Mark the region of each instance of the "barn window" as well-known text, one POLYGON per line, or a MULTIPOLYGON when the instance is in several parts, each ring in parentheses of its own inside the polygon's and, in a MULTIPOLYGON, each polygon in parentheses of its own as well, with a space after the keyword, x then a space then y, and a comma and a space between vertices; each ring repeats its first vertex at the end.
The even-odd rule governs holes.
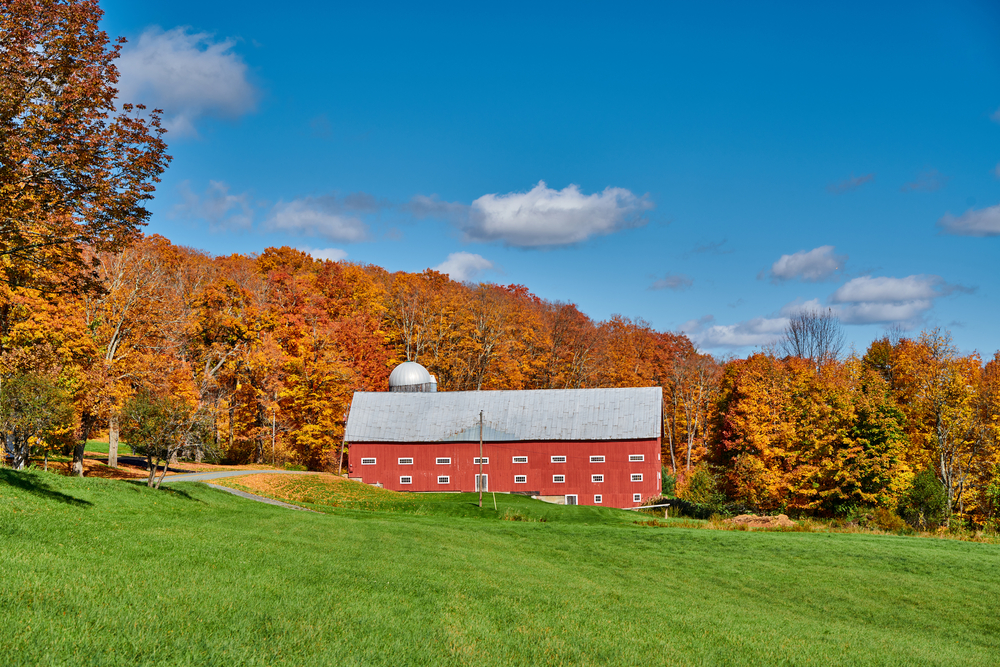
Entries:
POLYGON ((437 483, 440 484, 449 484, 450 480, 449 476, 438 476, 437 479, 437 483))
POLYGON ((565 475, 553 475, 553 483, 564 483, 565 481, 565 475))
POLYGON ((565 463, 567 459, 566 460, 566 456, 551 456, 551 462, 554 463, 565 463))
POLYGON ((598 494, 597 493, 594 497, 594 503, 597 504, 602 504, 602 495, 598 494))
POLYGON ((578 505, 578 495, 565 495, 565 505, 578 505))
POLYGON ((524 456, 515 456, 512 458, 512 462, 516 464, 521 463, 527 463, 528 461, 528 457, 524 456))
POLYGON ((480 459, 479 457, 475 457, 474 460, 474 464, 477 465, 482 464, 484 465, 489 464, 489 459, 488 457, 484 457, 480 459))
POLYGON ((642 501, 641 494, 635 493, 637 494, 633 494, 633 502, 637 502, 637 503, 642 501))
POLYGON ((643 475, 640 473, 632 473, 631 476, 631 481, 634 482, 641 482, 643 479, 643 475))
POLYGON ((590 462, 593 463, 604 463, 606 458, 602 455, 596 455, 594 456, 590 456, 590 462))
POLYGON ((412 477, 410 476, 401 476, 400 479, 400 484, 404 484, 404 485, 413 483, 412 482, 412 477))
POLYGON ((398 460, 398 464, 401 465, 413 465, 413 458, 399 458, 398 460))
POLYGON ((362 458, 361 460, 361 464, 364 465, 375 465, 376 463, 376 458, 362 458))
POLYGON ((449 457, 438 457, 440 458, 436 458, 436 464, 442 464, 446 465, 451 464, 451 458, 449 457))
POLYGON ((595 483, 601 483, 605 480, 603 474, 594 474, 596 475, 592 475, 592 482, 595 483))
POLYGON ((521 484, 526 483, 526 476, 524 475, 516 475, 514 479, 515 483, 521 484))
POLYGON ((632 454, 634 455, 629 455, 629 461, 632 462, 643 462, 644 460, 644 455, 640 454, 632 454))

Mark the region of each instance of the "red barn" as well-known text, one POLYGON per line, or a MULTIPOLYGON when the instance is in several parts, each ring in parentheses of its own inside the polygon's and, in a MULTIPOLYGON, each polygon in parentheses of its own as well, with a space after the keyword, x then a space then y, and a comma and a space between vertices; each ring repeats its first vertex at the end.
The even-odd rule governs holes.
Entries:
POLYGON ((398 491, 429 492, 477 491, 481 469, 485 491, 524 494, 557 503, 631 507, 660 494, 660 449, 662 394, 660 387, 636 388, 503 391, 435 392, 436 385, 422 381, 387 392, 355 392, 344 438, 350 446, 350 477, 398 491), (480 432, 483 441, 480 467, 480 432))

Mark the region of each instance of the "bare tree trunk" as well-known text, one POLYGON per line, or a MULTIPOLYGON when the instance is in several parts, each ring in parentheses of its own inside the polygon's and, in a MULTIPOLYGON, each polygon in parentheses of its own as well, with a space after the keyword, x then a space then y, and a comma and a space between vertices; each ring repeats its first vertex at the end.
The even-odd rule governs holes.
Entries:
POLYGON ((117 413, 112 411, 109 421, 109 441, 108 466, 114 468, 118 467, 119 431, 119 417, 117 413))
POLYGON ((149 488, 153 488, 155 473, 155 469, 152 456, 147 454, 147 467, 149 474, 147 485, 149 488))
MULTIPOLYGON (((164 460, 163 465, 163 470, 159 477, 156 481, 155 485, 155 489, 159 490, 161 484, 168 470, 168 462, 164 460)), ((176 451, 171 452, 171 458, 176 458, 176 451)))

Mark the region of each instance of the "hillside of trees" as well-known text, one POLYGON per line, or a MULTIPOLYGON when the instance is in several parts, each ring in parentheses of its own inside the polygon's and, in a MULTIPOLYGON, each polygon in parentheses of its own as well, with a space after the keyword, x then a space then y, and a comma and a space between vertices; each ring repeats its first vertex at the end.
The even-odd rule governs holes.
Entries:
POLYGON ((336 469, 342 462, 342 432, 353 391, 385 391, 390 370, 402 360, 417 360, 437 376, 440 391, 590 387, 660 386, 664 387, 663 464, 682 494, 692 479, 708 480, 715 496, 754 507, 830 516, 866 507, 897 508, 922 471, 931 471, 947 502, 946 513, 982 524, 997 515, 1000 453, 997 440, 1000 409, 1000 354, 985 362, 977 355, 959 355, 946 333, 934 329, 911 339, 898 334, 875 341, 863 355, 842 356, 823 348, 796 350, 794 326, 775 350, 723 362, 698 352, 687 337, 620 316, 596 323, 571 304, 547 302, 519 285, 460 284, 435 271, 393 274, 377 266, 317 260, 292 248, 269 248, 259 255, 214 257, 151 235, 117 252, 87 252, 86 260, 96 266, 101 291, 55 294, 28 287, 3 289, 0 311, 4 425, 15 423, 19 407, 12 394, 23 390, 65 407, 33 435, 32 447, 68 450, 89 433, 108 432, 113 443, 137 395, 161 396, 185 407, 187 443, 192 438, 226 462, 293 462, 314 469, 336 469))

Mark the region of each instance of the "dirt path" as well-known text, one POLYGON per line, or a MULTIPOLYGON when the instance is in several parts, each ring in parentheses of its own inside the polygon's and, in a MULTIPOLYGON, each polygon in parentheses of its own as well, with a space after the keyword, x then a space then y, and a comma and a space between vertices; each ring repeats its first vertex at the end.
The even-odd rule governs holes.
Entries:
POLYGON ((272 505, 294 510, 318 513, 313 510, 303 507, 264 497, 239 490, 227 487, 209 483, 207 485, 215 489, 222 491, 244 498, 272 505))
MULTIPOLYGON (((208 482, 208 480, 260 474, 292 474, 296 475, 309 474, 319 474, 314 472, 302 471, 270 470, 230 470, 226 471, 205 472, 174 475, 164 478, 162 484, 168 484, 176 482, 208 482)), ((215 489, 258 502, 294 510, 318 513, 313 510, 269 498, 219 485, 208 483, 207 485, 215 489)))
POLYGON ((207 471, 173 475, 169 475, 163 479, 163 484, 178 482, 203 482, 214 479, 243 476, 255 474, 290 474, 294 475, 313 474, 319 474, 319 473, 307 471, 291 471, 276 469, 248 469, 243 470, 207 471))

